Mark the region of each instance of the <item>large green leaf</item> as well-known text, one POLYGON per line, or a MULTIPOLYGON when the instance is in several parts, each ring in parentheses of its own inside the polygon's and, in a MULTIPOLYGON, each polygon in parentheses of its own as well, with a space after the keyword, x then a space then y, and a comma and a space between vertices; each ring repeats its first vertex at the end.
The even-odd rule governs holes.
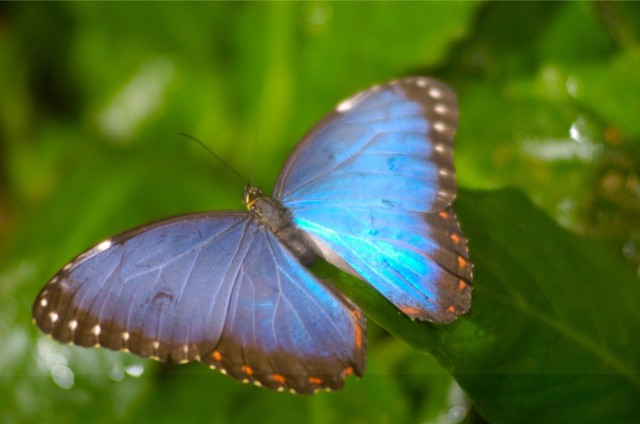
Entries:
POLYGON ((470 312, 449 326, 420 323, 403 318, 393 307, 357 283, 342 284, 364 307, 368 314, 393 333, 420 350, 433 354, 452 373, 482 414, 493 422, 567 423, 639 422, 640 414, 640 285, 632 272, 614 259, 602 246, 568 233, 533 205, 518 191, 475 192, 466 190, 461 193, 456 209, 469 242, 471 258, 475 265, 473 304, 470 312))

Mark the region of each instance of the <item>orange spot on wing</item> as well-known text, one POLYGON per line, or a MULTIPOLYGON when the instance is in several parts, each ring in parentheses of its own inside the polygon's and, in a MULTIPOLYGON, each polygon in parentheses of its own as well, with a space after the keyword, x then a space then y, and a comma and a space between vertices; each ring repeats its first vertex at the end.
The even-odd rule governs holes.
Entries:
POLYGON ((399 306, 399 309, 406 315, 410 316, 414 316, 419 315, 420 309, 414 307, 408 306, 399 306))
POLYGON ((467 286, 467 285, 463 280, 459 280, 459 287, 458 287, 460 291, 464 290, 467 286))
POLYGON ((456 312, 456 308, 452 305, 447 308, 447 309, 449 312, 454 313, 456 312))
POLYGON ((464 268, 466 267, 468 263, 467 260, 460 256, 458 258, 458 264, 460 268, 464 268))
POLYGON ((441 211, 438 215, 444 219, 448 219, 449 217, 449 216, 446 211, 441 211))
POLYGON ((309 383, 316 385, 320 385, 324 382, 323 381, 321 378, 312 376, 308 378, 309 383))
POLYGON ((363 331, 360 325, 360 321, 362 316, 360 311, 355 310, 351 312, 354 322, 354 338, 357 350, 362 348, 363 342, 363 331))
POLYGON ((213 351, 211 355, 211 356, 215 361, 219 362, 222 358, 222 356, 220 352, 218 351, 213 351))
POLYGON ((279 374, 273 374, 272 373, 271 378, 278 383, 283 385, 286 383, 286 379, 283 375, 279 374))
POLYGON ((343 370, 342 375, 345 376, 352 375, 354 371, 352 367, 350 366, 343 370))
POLYGON ((253 370, 250 366, 246 365, 243 365, 241 368, 241 369, 246 375, 251 376, 253 375, 253 370))
POLYGON ((450 237, 452 241, 456 244, 459 244, 461 239, 460 238, 457 234, 453 233, 450 237))

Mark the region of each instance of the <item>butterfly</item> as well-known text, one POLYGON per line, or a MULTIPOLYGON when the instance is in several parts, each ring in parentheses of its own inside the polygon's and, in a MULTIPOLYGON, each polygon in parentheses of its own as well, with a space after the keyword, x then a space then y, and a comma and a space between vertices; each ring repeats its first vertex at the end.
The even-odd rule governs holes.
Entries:
POLYGON ((307 133, 287 160, 270 198, 249 183, 242 194, 248 211, 218 211, 177 216, 128 230, 96 245, 69 262, 42 288, 33 306, 34 322, 43 332, 62 342, 127 351, 157 360, 184 363, 198 360, 239 380, 274 389, 309 395, 321 389, 340 389, 347 375, 362 376, 365 366, 365 318, 358 306, 327 282, 321 280, 306 268, 319 258, 368 283, 410 318, 448 324, 470 308, 472 287, 472 265, 468 259, 467 241, 450 206, 457 194, 452 145, 458 117, 456 94, 443 83, 428 77, 408 77, 372 87, 343 101, 307 133))

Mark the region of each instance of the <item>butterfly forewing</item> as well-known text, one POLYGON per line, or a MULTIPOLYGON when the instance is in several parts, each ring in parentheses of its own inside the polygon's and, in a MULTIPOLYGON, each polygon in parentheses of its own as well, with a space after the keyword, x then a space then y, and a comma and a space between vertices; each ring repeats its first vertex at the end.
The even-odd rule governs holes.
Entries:
POLYGON ((453 136, 457 123, 458 112, 455 94, 445 84, 429 78, 415 77, 395 81, 369 89, 342 102, 338 107, 312 128, 298 145, 283 168, 274 190, 274 197, 285 202, 303 200, 334 201, 343 206, 339 199, 356 197, 355 205, 367 200, 377 206, 382 198, 408 210, 424 212, 438 212, 451 204, 456 194, 455 170, 453 164, 453 136))
POLYGON ((352 304, 333 289, 325 286, 297 262, 272 234, 247 213, 213 213, 184 216, 159 222, 121 234, 81 255, 64 268, 44 288, 34 304, 34 319, 44 332, 59 340, 84 346, 102 346, 116 350, 124 350, 163 361, 185 362, 198 359, 223 370, 236 378, 273 388, 309 393, 322 388, 336 389, 342 386, 344 377, 349 374, 361 375, 364 368, 364 318, 352 304))

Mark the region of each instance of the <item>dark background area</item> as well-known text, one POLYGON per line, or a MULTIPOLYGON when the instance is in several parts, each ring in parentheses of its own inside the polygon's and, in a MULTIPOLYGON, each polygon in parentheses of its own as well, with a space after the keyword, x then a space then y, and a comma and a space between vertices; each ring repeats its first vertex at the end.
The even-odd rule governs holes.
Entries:
POLYGON ((401 3, 3 3, 0 7, 0 422, 349 422, 386 423, 525 422, 546 413, 558 422, 637 422, 639 412, 632 402, 640 397, 640 363, 637 336, 640 329, 640 12, 636 3, 580 2, 549 3, 455 2, 401 3), (198 364, 167 366, 120 353, 63 346, 43 336, 30 321, 31 303, 48 278, 76 254, 114 233, 157 219, 187 212, 241 208, 242 183, 198 145, 177 134, 182 131, 199 138, 240 173, 250 175, 254 148, 257 160, 253 169, 255 183, 269 193, 287 156, 304 132, 342 99, 377 82, 415 74, 436 76, 459 93, 460 117, 455 156, 460 194, 455 207, 468 238, 476 274, 473 310, 447 329, 405 322, 367 293, 350 292, 370 316, 367 372, 362 380, 350 378, 342 391, 306 397, 275 393, 242 384, 198 364))

